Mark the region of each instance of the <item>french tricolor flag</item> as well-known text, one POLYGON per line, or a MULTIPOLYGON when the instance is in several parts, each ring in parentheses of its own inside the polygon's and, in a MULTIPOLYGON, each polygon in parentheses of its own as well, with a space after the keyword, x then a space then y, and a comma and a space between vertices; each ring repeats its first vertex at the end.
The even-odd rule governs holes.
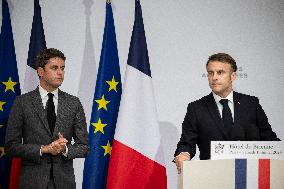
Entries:
POLYGON ((282 189, 284 188, 284 184, 283 180, 284 180, 283 174, 284 168, 284 164, 282 161, 278 160, 261 159, 257 160, 249 159, 236 159, 235 162, 235 189, 282 189), (282 165, 282 170, 281 168, 282 165))
POLYGON ((226 159, 224 160, 211 160, 191 161, 183 163, 182 179, 183 177, 182 184, 184 189, 208 189, 206 188, 215 189, 284 189, 284 164, 283 160, 257 159, 226 159))
POLYGON ((141 8, 139 0, 135 0, 135 20, 133 28, 124 83, 117 123, 112 149, 108 173, 107 189, 116 189, 120 188, 127 189, 166 189, 167 185, 166 170, 164 162, 162 148, 161 148, 159 127, 155 102, 147 47, 141 8))

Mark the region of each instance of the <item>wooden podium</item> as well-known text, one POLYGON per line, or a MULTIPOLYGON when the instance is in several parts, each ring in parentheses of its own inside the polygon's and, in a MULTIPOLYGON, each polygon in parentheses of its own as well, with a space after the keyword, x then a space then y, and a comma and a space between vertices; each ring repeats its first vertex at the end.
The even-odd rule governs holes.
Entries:
POLYGON ((284 160, 254 159, 228 159, 224 160, 208 160, 186 161, 183 164, 181 177, 181 181, 180 185, 182 189, 241 189, 245 188, 272 189, 284 189, 284 160))

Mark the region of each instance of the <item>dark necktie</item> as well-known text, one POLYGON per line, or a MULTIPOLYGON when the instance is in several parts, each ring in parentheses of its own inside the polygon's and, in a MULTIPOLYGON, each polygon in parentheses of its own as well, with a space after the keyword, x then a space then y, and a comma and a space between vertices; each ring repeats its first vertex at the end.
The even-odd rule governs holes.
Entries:
POLYGON ((221 99, 220 102, 223 105, 222 116, 223 123, 225 128, 228 129, 232 127, 233 126, 233 122, 232 115, 231 111, 228 105, 228 99, 221 99))
POLYGON ((48 93, 48 97, 49 97, 46 105, 47 117, 48 122, 51 133, 53 133, 55 125, 56 119, 55 108, 53 100, 53 96, 55 96, 51 93, 48 93))

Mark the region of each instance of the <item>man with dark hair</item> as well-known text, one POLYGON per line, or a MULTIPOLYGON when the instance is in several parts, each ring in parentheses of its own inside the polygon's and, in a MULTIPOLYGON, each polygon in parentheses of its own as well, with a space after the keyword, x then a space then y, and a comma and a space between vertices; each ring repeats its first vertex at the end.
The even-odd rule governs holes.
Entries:
POLYGON ((247 95, 236 92, 232 90, 232 83, 237 77, 236 73, 237 67, 235 60, 230 55, 223 53, 218 53, 209 57, 206 66, 208 77, 209 85, 212 90, 212 93, 196 101, 189 103, 185 117, 182 126, 182 133, 175 152, 175 161, 179 174, 181 170, 181 165, 183 161, 189 160, 195 156, 196 150, 196 145, 198 146, 201 160, 210 159, 210 142, 213 141, 240 140, 279 140, 276 135, 272 130, 265 113, 261 106, 257 97, 247 95), (241 136, 234 136, 233 130, 241 136))
POLYGON ((62 83, 64 79, 65 57, 63 53, 56 49, 50 48, 42 51, 38 56, 36 60, 36 67, 40 82, 38 87, 35 90, 17 97, 14 102, 9 118, 7 128, 5 149, 8 156, 17 157, 22 157, 22 164, 20 180, 20 188, 30 189, 47 188, 76 188, 73 166, 73 158, 82 158, 86 156, 88 152, 88 137, 85 117, 83 108, 78 98, 62 91, 58 88, 62 83))
POLYGON ((53 48, 48 48, 50 49, 46 49, 41 52, 36 58, 36 69, 40 68, 38 67, 44 68, 45 66, 51 58, 59 58, 63 60, 64 62, 66 59, 66 58, 62 52, 58 50, 53 48))

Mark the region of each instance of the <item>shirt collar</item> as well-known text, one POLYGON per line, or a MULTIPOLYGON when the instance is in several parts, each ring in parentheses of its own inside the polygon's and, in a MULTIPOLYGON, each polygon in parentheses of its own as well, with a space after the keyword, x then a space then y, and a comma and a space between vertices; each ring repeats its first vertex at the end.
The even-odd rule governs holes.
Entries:
MULTIPOLYGON (((40 95, 42 99, 46 97, 47 96, 49 92, 47 92, 43 87, 42 89, 41 85, 39 85, 39 89, 40 95)), ((50 93, 54 94, 55 99, 58 99, 58 88, 50 93)))
POLYGON ((222 99, 228 99, 228 102, 229 100, 232 104, 233 102, 233 90, 232 90, 229 95, 225 98, 223 98, 219 96, 212 91, 213 96, 216 103, 221 103, 219 101, 222 99))

